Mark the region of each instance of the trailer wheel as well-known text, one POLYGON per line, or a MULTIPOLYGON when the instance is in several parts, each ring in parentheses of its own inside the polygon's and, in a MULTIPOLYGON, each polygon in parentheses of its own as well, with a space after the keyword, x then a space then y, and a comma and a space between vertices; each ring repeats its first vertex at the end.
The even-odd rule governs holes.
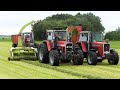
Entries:
POLYGON ((117 52, 116 51, 112 51, 110 54, 110 56, 108 60, 109 65, 110 64, 117 65, 119 61, 119 56, 117 52))
POLYGON ((76 65, 82 65, 83 63, 84 55, 83 57, 83 52, 82 51, 78 49, 79 50, 75 50, 73 56, 73 64, 76 65))
POLYGON ((49 58, 48 60, 49 55, 47 47, 45 43, 42 43, 40 46, 38 53, 38 59, 40 63, 49 63, 49 58))
POLYGON ((90 65, 96 65, 97 63, 97 54, 95 52, 91 51, 89 51, 88 54, 87 59, 87 63, 90 65))
POLYGON ((12 47, 17 47, 17 44, 12 44, 12 47))
POLYGON ((56 50, 51 50, 49 54, 49 61, 52 66, 59 66, 59 52, 56 50))
POLYGON ((9 62, 11 60, 9 56, 8 59, 9 62))

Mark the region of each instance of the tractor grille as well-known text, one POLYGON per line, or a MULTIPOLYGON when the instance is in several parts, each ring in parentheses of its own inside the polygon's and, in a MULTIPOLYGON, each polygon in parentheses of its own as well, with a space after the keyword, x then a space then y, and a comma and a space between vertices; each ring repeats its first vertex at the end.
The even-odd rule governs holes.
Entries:
POLYGON ((72 43, 67 43, 66 45, 66 49, 67 51, 71 51, 73 48, 72 43))
POLYGON ((110 49, 110 45, 108 44, 104 44, 104 51, 109 51, 110 49))

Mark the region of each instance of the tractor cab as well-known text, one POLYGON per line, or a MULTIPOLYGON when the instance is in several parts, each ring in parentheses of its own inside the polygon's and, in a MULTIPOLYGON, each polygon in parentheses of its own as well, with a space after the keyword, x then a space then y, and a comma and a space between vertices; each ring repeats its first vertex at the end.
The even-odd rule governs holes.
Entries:
POLYGON ((83 51, 83 52, 94 51, 98 52, 98 56, 105 57, 105 55, 110 53, 110 47, 109 43, 103 42, 103 36, 102 32, 95 32, 87 31, 83 31, 80 33, 80 37, 79 40, 81 43, 81 47, 83 51))
POLYGON ((90 36, 90 31, 81 31, 80 34, 79 42, 81 43, 81 47, 83 51, 83 52, 87 52, 90 48, 90 46, 89 46, 91 39, 90 41, 91 34, 90 36))
POLYGON ((66 30, 47 30, 47 40, 49 40, 53 41, 54 39, 58 39, 60 41, 66 41, 66 30))
POLYGON ((25 32, 21 34, 21 37, 23 46, 30 46, 28 47, 34 46, 34 39, 33 32, 25 32))
POLYGON ((91 31, 91 42, 103 42, 103 33, 101 32, 94 32, 92 33, 91 31))
POLYGON ((71 33, 69 33, 65 30, 61 30, 63 29, 59 30, 47 30, 47 41, 48 39, 51 43, 51 48, 53 48, 57 49, 61 52, 66 53, 67 51, 71 51, 72 49, 72 43, 69 39, 71 38, 71 34, 70 36, 71 33))
POLYGON ((102 32, 97 32, 85 31, 81 31, 80 33, 80 37, 79 41, 84 41, 89 42, 87 41, 92 42, 102 42, 103 40, 103 36, 102 32))
POLYGON ((47 40, 51 42, 51 48, 62 49, 62 51, 64 46, 65 48, 66 35, 66 30, 47 30, 47 40))

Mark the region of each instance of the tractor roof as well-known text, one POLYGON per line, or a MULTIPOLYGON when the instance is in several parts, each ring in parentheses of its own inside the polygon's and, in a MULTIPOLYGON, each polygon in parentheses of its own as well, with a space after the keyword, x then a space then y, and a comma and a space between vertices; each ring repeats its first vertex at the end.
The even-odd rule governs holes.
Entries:
POLYGON ((65 31, 66 33, 66 30, 47 30, 47 32, 53 32, 58 31, 56 32, 61 31, 65 31))
POLYGON ((90 33, 92 31, 82 31, 79 33, 90 33))
POLYGON ((79 33, 93 33, 91 34, 98 33, 103 33, 99 31, 82 31, 79 33))
POLYGON ((33 32, 23 32, 20 34, 31 34, 33 32))

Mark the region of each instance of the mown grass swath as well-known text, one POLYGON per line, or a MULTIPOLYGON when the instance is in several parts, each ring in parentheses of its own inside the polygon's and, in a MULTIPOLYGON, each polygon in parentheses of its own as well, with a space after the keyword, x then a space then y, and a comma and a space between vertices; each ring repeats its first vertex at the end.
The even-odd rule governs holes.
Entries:
MULTIPOLYGON (((85 59, 83 65, 73 65, 73 63, 61 63, 60 66, 54 66, 54 67, 49 64, 47 64, 39 63, 36 59, 35 61, 29 60, 12 61, 8 61, 9 51, 11 47, 12 43, 11 44, 10 37, 9 39, 3 40, 0 41, 0 47, 1 45, 0 52, 0 78, 9 78, 22 79, 20 78, 27 79, 37 79, 35 78, 44 79, 119 79, 120 77, 120 64, 116 65, 109 65, 107 61, 108 60, 106 60, 101 63, 96 64, 98 65, 92 66, 87 64, 86 60, 85 59)), ((120 41, 110 41, 111 47, 112 48, 114 48, 119 54, 120 56, 120 52, 119 45, 120 41)), ((42 42, 38 41, 36 42, 40 43, 42 42)))

